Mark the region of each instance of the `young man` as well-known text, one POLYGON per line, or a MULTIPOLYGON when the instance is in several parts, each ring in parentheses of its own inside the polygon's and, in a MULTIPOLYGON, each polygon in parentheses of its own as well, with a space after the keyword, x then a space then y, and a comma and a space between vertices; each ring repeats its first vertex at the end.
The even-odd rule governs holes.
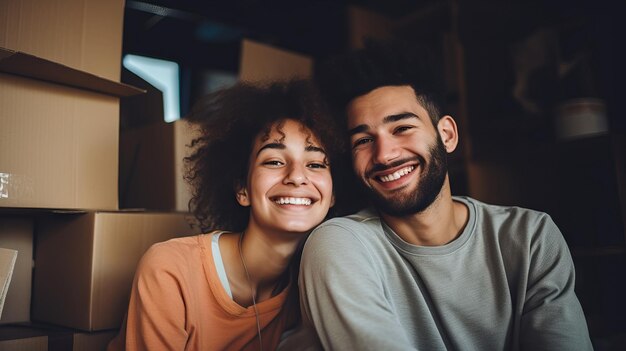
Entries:
POLYGON ((315 229, 307 241, 302 258, 300 284, 305 323, 314 328, 323 348, 332 350, 592 350, 584 314, 574 291, 575 273, 571 255, 559 230, 548 214, 521 208, 489 205, 468 197, 451 196, 446 158, 458 145, 457 125, 451 116, 440 114, 440 91, 436 71, 424 59, 426 53, 395 45, 372 45, 327 65, 320 76, 321 85, 330 102, 341 110, 351 149, 353 169, 372 201, 372 207, 347 217, 331 219, 315 229))

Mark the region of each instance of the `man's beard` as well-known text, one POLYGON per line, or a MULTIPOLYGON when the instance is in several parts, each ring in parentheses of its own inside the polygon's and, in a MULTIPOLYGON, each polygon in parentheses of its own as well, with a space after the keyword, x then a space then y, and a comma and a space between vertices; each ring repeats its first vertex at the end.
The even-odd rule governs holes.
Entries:
POLYGON ((396 217, 400 217, 423 212, 426 209, 433 203, 441 191, 447 172, 447 154, 441 138, 437 132, 437 138, 435 145, 431 145, 430 150, 430 162, 426 164, 425 159, 420 156, 416 157, 422 167, 426 166, 421 173, 418 186, 414 190, 407 194, 397 194, 386 198, 371 187, 366 188, 376 208, 383 213, 396 217))

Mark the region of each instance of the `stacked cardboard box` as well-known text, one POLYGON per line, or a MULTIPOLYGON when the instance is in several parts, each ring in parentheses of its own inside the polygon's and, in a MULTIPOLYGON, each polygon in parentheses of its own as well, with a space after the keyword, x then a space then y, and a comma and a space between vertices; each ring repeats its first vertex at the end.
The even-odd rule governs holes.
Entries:
POLYGON ((23 0, 0 1, 0 92, 0 247, 18 251, 0 323, 0 349, 47 349, 51 342, 58 342, 60 333, 40 331, 32 335, 19 332, 7 324, 41 322, 91 331, 87 333, 68 332, 70 349, 103 349, 122 322, 136 263, 151 243, 193 233, 183 213, 130 213, 119 211, 118 197, 119 103, 121 98, 141 93, 139 89, 118 82, 120 77, 124 0, 57 0, 51 1, 23 0))
POLYGON ((0 49, 0 119, 3 125, 0 129, 0 184, 0 207, 21 208, 78 209, 117 209, 117 183, 119 123, 119 98, 140 92, 133 88, 31 55, 6 49, 0 49))
POLYGON ((92 331, 119 328, 125 314, 136 265, 143 254, 153 243, 193 233, 184 215, 176 213, 116 212, 97 212, 83 214, 50 215, 40 219, 37 239, 32 319, 87 331, 92 331))
MULTIPOLYGON (((117 209, 118 125, 119 97, 137 93, 136 89, 29 54, 0 48, 0 119, 3 123, 0 133, 0 206, 3 210, 0 247, 18 249, 18 256, 12 281, 7 293, 7 307, 0 323, 30 322, 31 290, 35 217, 26 209, 73 210, 117 209), (7 209, 20 215, 5 214, 7 209)), ((68 255, 81 254, 69 251, 68 255)))
POLYGON ((9 351, 104 351, 109 341, 116 335, 116 331, 108 331, 84 333, 70 329, 51 326, 37 325, 13 325, 0 328, 0 350, 9 351))
POLYGON ((0 4, 0 39, 0 47, 24 52, 114 81, 120 81, 120 63, 122 51, 122 37, 125 0, 52 0, 48 1, 32 0, 2 0, 0 4))
MULTIPOLYGON (((124 0, 56 0, 43 3, 35 0, 8 0, 0 2, 0 29, 6 34, 0 37, 0 177, 0 247, 18 250, 18 256, 0 324, 13 323, 13 327, 0 325, 0 347, 48 350, 52 341, 64 343, 62 349, 101 349, 117 331, 123 319, 136 265, 147 248, 154 243, 172 238, 197 233, 188 223, 187 203, 190 196, 182 176, 186 147, 197 134, 183 120, 172 123, 158 122, 120 132, 119 99, 141 93, 138 89, 119 83, 124 0), (27 332, 14 326, 16 322, 26 323, 41 322, 71 330, 27 332), (121 207, 118 190, 130 200, 121 207), (145 211, 127 211, 127 207, 141 208, 145 211), (166 211, 148 213, 144 209, 166 211), (154 191, 155 178, 160 190, 154 191), (75 333, 76 328, 87 333, 75 333)), ((294 76, 308 77, 312 70, 312 60, 307 57, 244 40, 241 68, 241 80, 287 79, 294 76)))
POLYGON ((10 217, 0 216, 0 248, 11 249, 17 251, 17 256, 14 263, 12 276, 7 290, 1 317, 0 323, 10 323, 28 321, 30 317, 32 268, 33 266, 33 219, 26 217, 10 217))

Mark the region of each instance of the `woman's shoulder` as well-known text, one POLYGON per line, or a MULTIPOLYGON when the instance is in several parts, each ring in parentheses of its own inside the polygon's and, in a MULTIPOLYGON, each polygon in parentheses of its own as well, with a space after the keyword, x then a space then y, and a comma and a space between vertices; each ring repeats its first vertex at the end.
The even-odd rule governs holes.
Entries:
POLYGON ((143 256, 140 265, 149 267, 153 269, 156 267, 174 267, 180 264, 184 264, 195 257, 201 254, 203 242, 208 234, 200 234, 191 236, 179 237, 156 243, 150 246, 143 256))

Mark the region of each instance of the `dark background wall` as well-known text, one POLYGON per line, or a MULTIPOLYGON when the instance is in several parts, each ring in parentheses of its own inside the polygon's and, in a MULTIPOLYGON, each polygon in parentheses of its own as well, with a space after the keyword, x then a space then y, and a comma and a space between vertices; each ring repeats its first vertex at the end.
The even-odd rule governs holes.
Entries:
POLYGON ((181 115, 185 115, 202 91, 204 72, 208 70, 237 74, 241 40, 246 38, 310 56, 318 62, 347 48, 359 46, 359 36, 397 37, 430 45, 439 55, 444 65, 448 90, 446 111, 456 118, 461 128, 462 146, 451 157, 450 170, 454 194, 472 196, 487 202, 525 206, 550 213, 561 229, 572 251, 577 269, 577 291, 584 308, 597 349, 624 349, 626 329, 626 258, 624 226, 626 215, 626 120, 621 101, 622 85, 624 81, 625 3, 612 1, 464 0, 447 1, 371 0, 264 1, 255 0, 207 2, 186 0, 127 0, 125 12, 123 52, 171 60, 179 63, 181 72, 181 115), (559 107, 575 99, 599 101, 606 110, 608 133, 566 140, 559 137, 555 125, 559 107))

